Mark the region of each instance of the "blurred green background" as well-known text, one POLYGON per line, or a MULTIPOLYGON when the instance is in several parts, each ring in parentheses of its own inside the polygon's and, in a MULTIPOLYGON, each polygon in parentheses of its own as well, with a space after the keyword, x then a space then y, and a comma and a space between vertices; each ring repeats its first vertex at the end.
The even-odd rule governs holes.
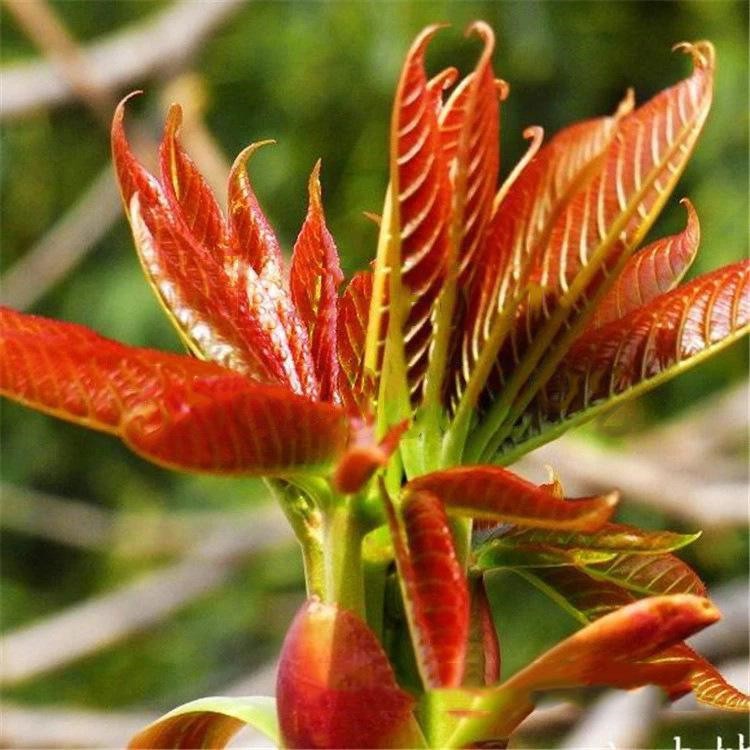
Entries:
MULTIPOLYGON (((502 162, 505 175, 526 148, 520 132, 526 125, 539 124, 549 133, 575 120, 613 111, 628 86, 635 86, 638 103, 689 73, 689 59, 669 51, 674 42, 707 38, 716 44, 719 65, 714 107, 696 153, 652 236, 678 230, 685 220, 677 199, 689 195, 702 218, 702 249, 692 275, 745 256, 747 248, 748 186, 748 18, 746 2, 252 2, 244 5, 206 40, 188 68, 199 75, 206 95, 205 123, 228 160, 249 142, 273 137, 278 143, 254 158, 250 172, 259 197, 287 249, 291 246, 306 209, 306 181, 316 158, 323 159, 322 183, 328 219, 348 273, 364 266, 373 256, 377 229, 361 213, 380 210, 386 182, 388 113, 400 66, 411 39, 426 24, 443 19, 451 24, 430 48, 429 65, 434 72, 451 63, 469 71, 478 53, 478 41, 462 37, 467 23, 479 17, 492 24, 498 37, 495 71, 512 85, 502 112, 502 162)), ((238 566, 229 583, 197 601, 162 624, 96 655, 7 690, 12 700, 106 708, 137 706, 161 709, 220 689, 276 653, 289 617, 302 594, 301 564, 294 549, 284 545, 238 566)), ((241 509, 266 497, 260 483, 175 475, 143 463, 112 439, 3 403, 2 426, 2 475, 5 483, 69 498, 118 514, 241 509)), ((3 273, 13 266, 72 206, 109 160, 108 133, 82 104, 71 103, 2 122, 0 175, 3 273)), ((72 272, 42 295, 32 312, 87 324, 108 336, 134 344, 179 351, 178 341, 141 274, 124 218, 119 220, 72 272)), ((85 550, 5 529, 2 546, 2 630, 8 631, 132 580, 162 560, 134 560, 106 550, 85 550)), ((677 414, 696 400, 746 376, 747 349, 741 344, 641 400, 628 417, 642 427, 677 414)), ((70 32, 83 44, 156 16, 168 2, 51 2, 70 32)), ((114 92, 118 97, 137 87, 146 93, 131 106, 156 139, 162 126, 164 74, 114 92)), ((725 581, 746 571, 746 535, 730 528, 720 542, 732 551, 702 570, 713 582, 725 581)), ((37 58, 39 54, 7 10, 1 10, 0 51, 4 67, 37 58)), ((531 658, 549 634, 528 630, 527 605, 519 602, 503 619, 523 658, 531 658)), ((642 521, 660 524, 669 520, 643 511, 642 521)), ((559 629, 549 606, 550 633, 559 629)), ((539 611, 539 603, 528 599, 528 613, 539 611)))

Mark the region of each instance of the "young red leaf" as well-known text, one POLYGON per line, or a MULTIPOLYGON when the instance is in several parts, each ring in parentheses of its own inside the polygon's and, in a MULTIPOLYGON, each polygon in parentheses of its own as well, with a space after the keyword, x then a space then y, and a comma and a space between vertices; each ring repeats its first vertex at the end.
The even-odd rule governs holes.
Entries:
POLYGON ((529 160, 506 191, 501 201, 496 200, 477 263, 483 270, 471 287, 469 311, 459 352, 460 360, 455 361, 454 398, 460 397, 471 376, 478 384, 469 398, 473 407, 492 367, 496 366, 497 352, 510 325, 514 300, 527 282, 535 249, 548 235, 553 221, 572 194, 592 173, 615 133, 617 123, 632 107, 632 96, 623 101, 615 115, 581 122, 560 131, 537 154, 543 135, 542 128, 529 128, 523 134, 534 139, 525 160, 529 160), (481 356, 483 360, 476 374, 472 375, 481 356))
POLYGON ((460 686, 464 671, 469 623, 469 597, 463 570, 457 558, 447 517, 441 501, 429 491, 407 491, 397 511, 383 491, 402 593, 419 670, 425 689, 460 686))
POLYGON ((247 161, 262 146, 270 142, 264 141, 252 144, 241 151, 236 158, 231 168, 228 181, 228 214, 232 240, 231 256, 250 264, 259 276, 274 280, 278 285, 282 285, 284 263, 281 249, 276 234, 260 206, 247 174, 247 161))
POLYGON ((359 272, 353 276, 346 288, 338 304, 337 337, 337 347, 339 363, 339 391, 343 401, 350 410, 361 414, 366 413, 372 396, 372 380, 366 377, 363 368, 368 314, 372 292, 372 274, 368 272, 359 272))
POLYGON ((424 746, 411 713, 414 700, 398 686, 389 661, 376 637, 363 621, 352 612, 311 598, 300 610, 286 635, 279 664, 277 694, 279 722, 284 748, 379 748, 424 746))
POLYGON ((492 210, 492 197, 496 188, 499 166, 499 97, 491 62, 495 42, 493 30, 484 22, 474 22, 468 32, 477 34, 484 42, 484 49, 476 68, 469 78, 467 85, 460 87, 457 94, 450 100, 441 114, 440 123, 444 151, 449 157, 454 154, 450 164, 452 189, 451 241, 460 276, 465 284, 473 274, 472 262, 477 251, 492 210))
POLYGON ((309 180, 309 202, 307 215, 294 247, 290 278, 292 300, 307 330, 310 341, 313 361, 320 388, 320 398, 327 401, 340 402, 338 393, 339 363, 337 353, 337 314, 338 288, 343 280, 338 254, 334 241, 327 228, 321 198, 321 188, 319 179, 320 161, 315 166, 309 180))
POLYGON ((212 191, 198 170, 196 165, 183 149, 178 139, 178 133, 182 119, 182 108, 174 103, 169 109, 165 125, 164 135, 160 149, 161 181, 172 211, 179 216, 196 242, 207 249, 222 263, 225 256, 229 240, 224 218, 212 191))
POLYGON ((285 476, 299 472, 329 468, 343 453, 350 437, 349 421, 343 411, 331 405, 312 402, 281 387, 257 384, 214 363, 202 362, 189 357, 126 346, 107 339, 83 327, 0 309, 0 389, 5 396, 70 421, 120 436, 134 451, 161 465, 198 471, 285 476))
POLYGON ((358 492, 378 469, 386 466, 389 458, 398 447, 400 438, 408 427, 408 422, 403 422, 389 429, 383 439, 378 442, 375 438, 374 427, 372 423, 352 418, 352 436, 346 451, 340 460, 333 475, 333 484, 337 491, 347 494, 358 492))
MULTIPOLYGON (((750 712, 750 697, 726 682, 716 668, 686 644, 679 644, 664 652, 672 658, 685 658, 690 664, 690 671, 687 681, 689 687, 698 702, 716 709, 744 712, 750 712)), ((671 697, 678 697, 677 690, 673 689, 671 697)))
POLYGON ((464 686, 476 686, 491 685, 499 680, 501 659, 500 646, 485 585, 484 576, 480 574, 469 576, 470 611, 469 616, 469 630, 465 670, 463 682, 464 686))
POLYGON ((483 466, 453 468, 427 474, 410 481, 405 488, 410 492, 425 491, 436 494, 450 512, 481 519, 501 520, 522 525, 562 530, 595 531, 603 525, 611 514, 618 499, 617 493, 597 497, 563 500, 555 496, 551 491, 535 485, 500 467, 483 466))
MULTIPOLYGON (((684 643, 679 643, 642 662, 640 668, 653 670, 650 680, 661 686, 673 700, 692 690, 698 702, 718 709, 745 711, 750 710, 750 698, 727 683, 711 664, 684 643)), ((538 569, 533 571, 516 571, 531 582, 577 619, 586 624, 635 601, 634 596, 617 584, 606 580, 598 580, 580 570, 570 567, 538 569)))
POLYGON ((655 298, 675 288, 691 265, 696 255, 700 239, 700 228, 697 215, 691 203, 686 198, 683 202, 688 214, 687 226, 681 233, 657 240, 630 257, 613 285, 596 308, 590 327, 597 328, 611 321, 619 319, 632 310, 645 306, 655 298))
MULTIPOLYGON (((525 425, 514 440, 529 446, 545 442, 569 427, 579 424, 628 398, 638 395, 662 382, 674 372, 683 370, 736 340, 750 328, 750 262, 744 261, 713 271, 655 299, 651 303, 597 329, 585 332, 573 345, 550 380, 532 402, 524 418, 525 425)), ((510 445, 505 448, 510 454, 514 449, 510 445)))
POLYGON ((537 391, 546 383, 586 320, 591 300, 604 292, 652 224, 684 168, 710 108, 713 84, 714 52, 709 43, 684 46, 694 59, 693 75, 660 94, 623 119, 597 173, 570 201, 554 222, 549 239, 535 255, 528 300, 517 319, 499 362, 508 377, 479 430, 472 436, 470 456, 490 460, 537 391))
MULTIPOLYGON (((191 227, 183 216, 183 207, 173 195, 171 203, 163 187, 140 166, 131 151, 123 130, 124 100, 116 111, 112 131, 113 157, 141 262, 148 279, 182 338, 195 354, 266 382, 287 384, 298 393, 302 390, 276 311, 251 267, 237 269, 230 275, 224 266, 221 254, 203 244, 191 232, 191 227)), ((192 224, 197 226, 200 221, 193 216, 192 224)), ((171 179, 167 191, 174 192, 171 179)))
POLYGON ((386 320, 395 315, 403 334, 409 391, 416 395, 421 383, 432 328, 431 309, 442 285, 448 238, 448 217, 450 209, 450 183, 441 145, 434 90, 429 87, 424 67, 425 49, 439 27, 433 25, 424 30, 412 44, 403 67, 394 102, 391 124, 390 188, 381 233, 379 256, 376 266, 368 330, 366 365, 375 375, 379 374, 385 335, 388 328, 386 320), (408 305, 408 292, 413 295, 413 304, 408 305))
POLYGON ((260 285, 276 310, 277 315, 285 334, 276 331, 280 343, 285 339, 292 356, 304 395, 317 399, 320 391, 315 372, 307 331, 289 297, 283 257, 276 235, 260 206, 251 185, 246 168, 247 161, 256 150, 267 142, 261 142, 249 146, 240 153, 231 168, 228 185, 229 224, 231 245, 225 264, 230 276, 235 277, 248 264, 260 279, 260 285))
POLYGON ((175 750, 183 748, 188 750, 224 748, 244 726, 249 725, 267 735, 277 745, 279 741, 274 698, 250 697, 211 697, 190 702, 170 712, 138 733, 128 744, 128 750, 175 750))

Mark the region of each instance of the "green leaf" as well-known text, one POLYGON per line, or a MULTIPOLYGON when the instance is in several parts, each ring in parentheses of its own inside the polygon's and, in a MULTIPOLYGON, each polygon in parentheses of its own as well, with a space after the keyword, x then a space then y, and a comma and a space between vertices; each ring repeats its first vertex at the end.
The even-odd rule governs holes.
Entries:
POLYGON ((564 549, 611 552, 625 552, 649 554, 674 551, 691 543, 700 536, 700 532, 692 534, 680 534, 668 531, 647 531, 628 525, 608 523, 594 533, 572 532, 563 532, 519 527, 512 527, 504 532, 500 538, 504 545, 547 545, 564 549))
POLYGON ((246 724, 257 729, 278 745, 280 741, 276 713, 276 703, 273 697, 209 697, 190 702, 171 711, 144 729, 131 739, 128 748, 132 750, 191 748, 223 748, 246 724))
POLYGON ((542 544, 517 545, 507 544, 501 539, 494 539, 480 546, 476 552, 476 566, 483 570, 490 570, 503 567, 545 567, 578 566, 588 564, 605 562, 614 558, 616 553, 596 550, 574 549, 568 550, 542 544))

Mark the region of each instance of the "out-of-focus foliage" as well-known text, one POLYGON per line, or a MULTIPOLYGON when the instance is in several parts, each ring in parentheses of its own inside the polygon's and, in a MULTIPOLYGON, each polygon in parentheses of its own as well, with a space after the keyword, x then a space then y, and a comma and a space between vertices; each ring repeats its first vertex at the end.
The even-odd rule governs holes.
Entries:
MULTIPOLYGON (((506 174, 527 146, 520 135, 526 125, 539 124, 550 134, 572 121, 612 112, 631 81, 639 103, 687 72, 687 60, 668 51, 675 42, 708 38, 717 46, 718 68, 713 111, 674 198, 689 196, 701 217, 702 247, 691 275, 705 272, 746 254, 748 202, 748 24, 746 3, 718 2, 473 2, 368 3, 252 2, 239 11, 207 42, 193 63, 209 97, 205 121, 229 159, 250 142, 273 137, 278 143, 255 157, 251 166, 256 192, 288 249, 305 215, 307 174, 320 156, 326 213, 347 274, 366 265, 374 255, 376 228, 361 212, 380 211, 387 171, 387 137, 391 100, 401 60, 417 29, 441 19, 451 23, 427 61, 435 71, 459 59, 467 71, 477 54, 477 40, 465 40, 460 32, 472 19, 484 18, 499 35, 495 67, 512 88, 502 115, 502 175, 506 174)), ((164 707, 217 690, 275 653, 287 623, 267 617, 279 592, 301 590, 301 567, 296 554, 281 554, 242 569, 233 582, 159 628, 58 675, 13 689, 13 698, 106 706, 140 704, 164 707)), ((264 498, 263 486, 255 482, 174 475, 140 461, 116 441, 5 403, 2 423, 3 479, 115 510, 231 509, 264 498)), ((64 213, 109 159, 109 136, 82 105, 71 105, 3 124, 0 140, 2 255, 0 270, 7 270, 64 213)), ((124 217, 76 270, 41 299, 33 312, 82 323, 127 343, 179 350, 178 342, 141 274, 124 217)), ((6 531, 2 548, 2 629, 10 629, 134 577, 142 570, 105 554, 92 554, 6 531)), ((744 376, 748 349, 738 345, 637 402, 627 421, 641 425, 675 413, 696 399, 744 376)), ((157 14, 166 4, 108 0, 96 3, 56 2, 52 5, 79 40, 91 40, 157 14)), ((507 595, 537 612, 540 631, 527 634, 528 653, 515 653, 509 667, 514 670, 572 626, 512 579, 507 595)), ((735 555, 713 556, 702 539, 689 558, 712 582, 743 573, 735 555)), ((0 27, 0 54, 5 65, 37 55, 8 15, 0 27)), ((146 93, 135 105, 157 137, 163 119, 162 80, 136 82, 146 93)), ((651 234, 655 237, 682 229, 685 212, 672 200, 651 234)), ((520 621, 507 610, 500 617, 510 640, 520 621)), ((742 552, 744 544, 731 532, 726 543, 742 552)), ((727 546, 710 534, 711 548, 727 546)))

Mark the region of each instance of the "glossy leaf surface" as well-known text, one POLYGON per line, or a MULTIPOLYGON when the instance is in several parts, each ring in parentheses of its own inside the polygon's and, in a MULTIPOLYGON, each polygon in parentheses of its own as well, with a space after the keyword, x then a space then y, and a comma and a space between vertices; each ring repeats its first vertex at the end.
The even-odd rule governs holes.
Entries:
POLYGON ((273 698, 259 697, 211 697, 190 702, 170 712, 138 733, 128 744, 129 750, 176 750, 180 748, 195 750, 199 748, 224 748, 244 726, 249 725, 266 735, 275 744, 280 743, 276 713, 276 702, 273 698))
POLYGON ((498 681, 500 677, 501 656, 500 645, 486 589, 483 575, 469 575, 469 584, 470 610, 469 617, 469 630, 465 671, 463 684, 467 686, 479 686, 490 685, 498 681))
POLYGON ((394 508, 390 500, 385 499, 404 603, 408 618, 418 666, 425 688, 454 687, 461 683, 464 671, 469 623, 469 595, 462 567, 457 558, 450 528, 443 504, 434 494, 424 491, 413 491, 406 494, 398 509, 394 508))
POLYGON ((423 744, 411 713, 414 700, 398 686, 386 655, 372 631, 352 612, 312 599, 301 608, 286 636, 279 665, 277 696, 281 737, 286 748, 357 748, 418 747, 423 744))
POLYGON ((218 365, 186 357, 122 345, 80 326, 4 310, 0 314, 2 357, 0 361, 0 384, 4 395, 67 420, 118 435, 136 452, 159 464, 197 471, 281 475, 330 467, 344 451, 351 431, 345 413, 331 405, 312 402, 277 386, 259 385, 218 365))
POLYGON ((501 520, 535 527, 592 531, 601 527, 611 514, 618 497, 616 493, 599 497, 562 500, 548 490, 533 484, 502 468, 487 466, 453 468, 427 474, 412 480, 406 486, 408 492, 427 491, 437 495, 449 511, 479 519, 501 520))

